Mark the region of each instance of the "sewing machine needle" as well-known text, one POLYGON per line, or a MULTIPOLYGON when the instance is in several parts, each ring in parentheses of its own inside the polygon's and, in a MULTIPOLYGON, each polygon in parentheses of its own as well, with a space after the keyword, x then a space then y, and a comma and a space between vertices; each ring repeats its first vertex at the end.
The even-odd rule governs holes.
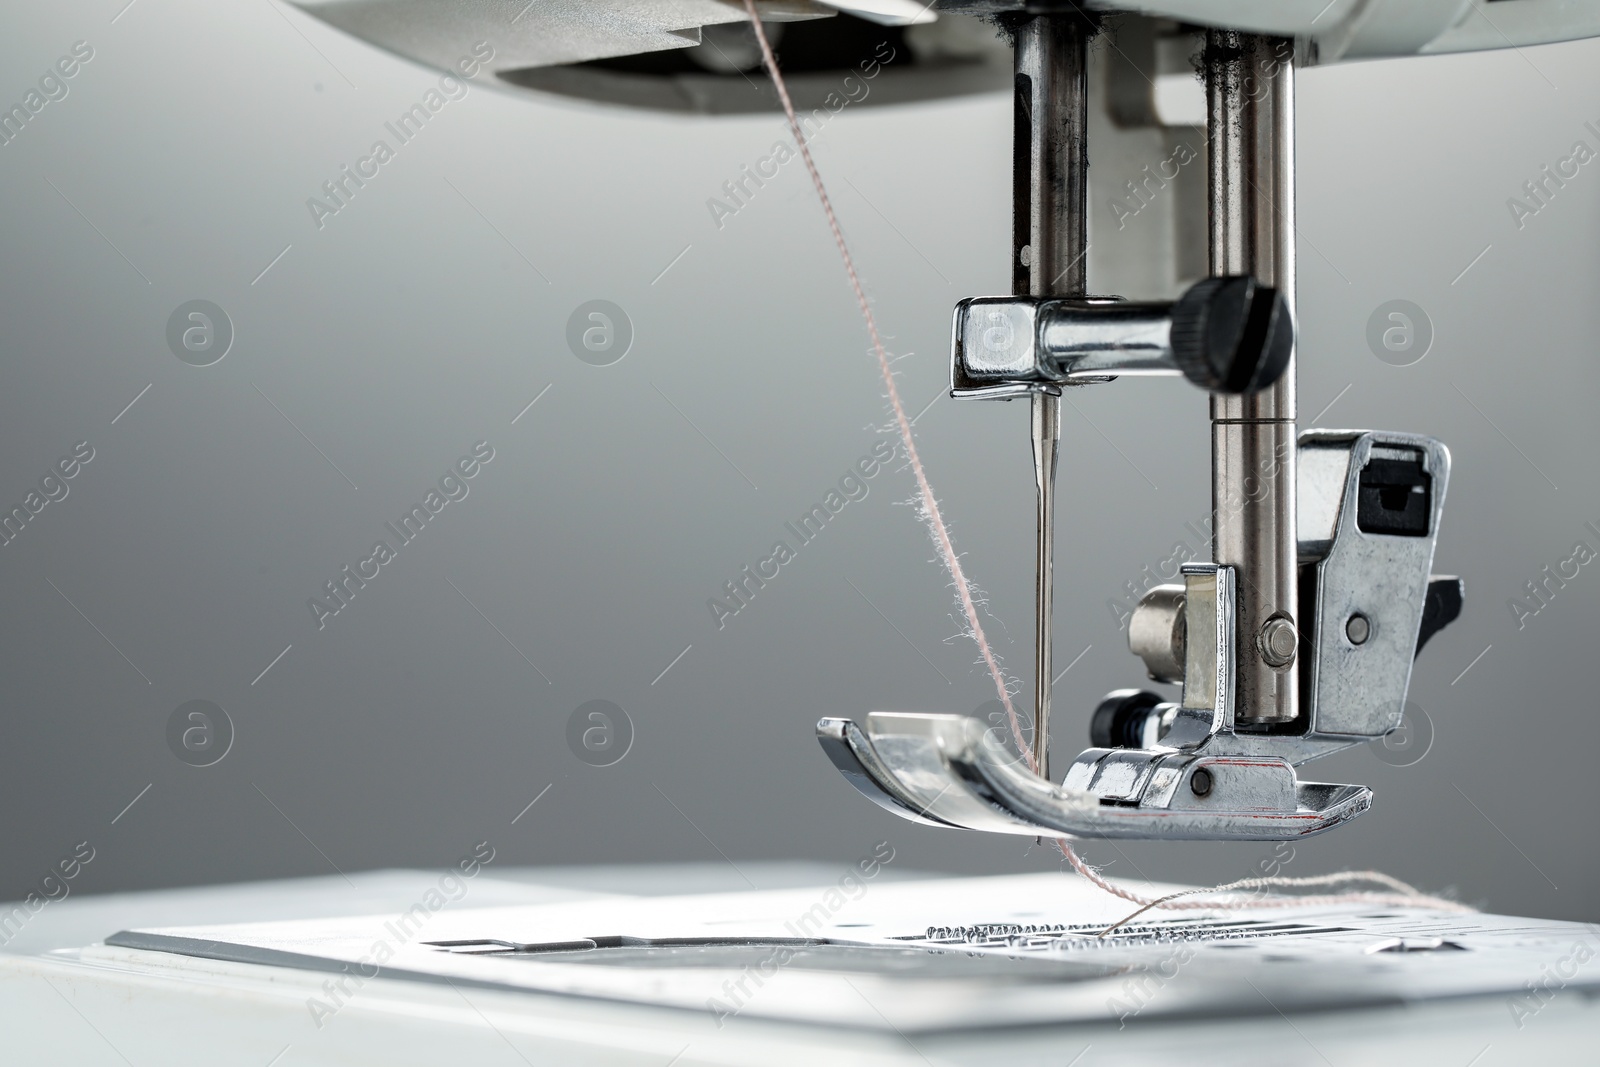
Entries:
POLYGON ((1034 728, 1033 746, 1039 775, 1048 778, 1049 719, 1052 684, 1052 633, 1054 498, 1060 431, 1060 396, 1037 391, 1032 398, 1032 440, 1037 492, 1036 551, 1036 618, 1034 728))

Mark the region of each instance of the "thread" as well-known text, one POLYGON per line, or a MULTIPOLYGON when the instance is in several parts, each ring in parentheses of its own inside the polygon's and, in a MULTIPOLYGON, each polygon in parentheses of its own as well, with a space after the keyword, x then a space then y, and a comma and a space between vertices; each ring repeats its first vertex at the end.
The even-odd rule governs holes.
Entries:
MULTIPOLYGON (((752 0, 745 0, 746 9, 760 44, 763 59, 779 95, 789 127, 821 204, 831 233, 843 261, 848 280, 863 315, 900 436, 917 483, 920 514, 943 559, 944 566, 950 574, 971 632, 1007 713, 1014 734, 1020 738, 1021 728, 1009 689, 979 621, 973 590, 962 568, 913 439, 911 429, 877 325, 827 191, 800 126, 784 80, 752 0)), ((1038 766, 1028 746, 1022 746, 1031 770, 1037 772, 1038 766)))
MULTIPOLYGON (((1013 739, 1032 773, 1039 773, 1038 761, 1025 740, 1008 685, 982 627, 972 585, 966 577, 922 463, 876 321, 830 199, 801 128, 784 79, 753 0, 743 2, 790 129, 824 213, 854 295, 863 316, 903 446, 918 487, 918 511, 950 575, 968 627, 1007 714, 1013 739)), ((1303 877, 1275 876, 1249 879, 1209 888, 1190 889, 1158 898, 1145 897, 1109 882, 1062 838, 1051 839, 1069 865, 1093 885, 1111 895, 1140 906, 1138 910, 1108 929, 1106 934, 1153 908, 1172 910, 1233 909, 1248 907, 1289 907, 1352 903, 1423 906, 1456 911, 1473 911, 1460 903, 1426 895, 1403 881, 1377 871, 1343 872, 1331 875, 1303 877), (1391 885, 1396 893, 1351 893, 1245 901, 1196 901, 1182 898, 1231 892, 1246 888, 1288 887, 1363 881, 1391 885)))

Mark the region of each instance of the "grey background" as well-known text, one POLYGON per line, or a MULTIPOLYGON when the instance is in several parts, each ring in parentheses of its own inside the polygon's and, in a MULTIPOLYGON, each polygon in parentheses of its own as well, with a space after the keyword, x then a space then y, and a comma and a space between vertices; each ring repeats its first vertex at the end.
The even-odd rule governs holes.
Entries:
MULTIPOLYGON (((886 412, 860 321, 803 173, 793 165, 718 231, 704 201, 782 135, 776 116, 710 121, 632 115, 473 87, 318 231, 304 203, 436 78, 270 3, 11 4, 0 18, 0 99, 9 104, 79 38, 97 55, 0 156, 4 350, 0 373, 0 498, 9 507, 81 439, 97 450, 70 490, 1 550, 0 898, 20 897, 81 839, 97 848, 76 893, 447 863, 486 838, 509 864, 792 858, 847 861, 887 837, 903 866, 978 873, 1058 867, 1028 840, 934 831, 892 819, 848 790, 811 740, 816 717, 882 708, 970 711, 992 696, 909 499, 910 475, 890 468, 721 632, 705 604, 872 447, 886 412), (472 487, 320 632, 305 604, 480 439, 497 450, 472 487), (586 366, 565 348, 567 316, 592 298, 624 306, 636 331, 631 353, 613 367, 586 366), (633 749, 615 767, 586 766, 565 745, 567 716, 593 698, 617 702, 635 723, 633 749), (172 709, 196 698, 225 707, 236 731, 226 759, 198 769, 175 759, 163 736, 172 709), (167 315, 192 298, 227 308, 237 336, 221 363, 196 369, 166 349, 167 315)), ((1369 865, 1500 910, 1593 919, 1600 874, 1588 791, 1599 730, 1591 672, 1600 578, 1591 564, 1520 632, 1506 602, 1599 522, 1594 341, 1600 334, 1600 163, 1593 163, 1519 232, 1504 202, 1600 120, 1600 44, 1309 71, 1300 86, 1302 411, 1324 423, 1427 431, 1450 444, 1456 463, 1436 570, 1468 577, 1468 613, 1421 655, 1411 695, 1435 723, 1433 750, 1409 768, 1358 750, 1327 761, 1319 776, 1374 785, 1375 809, 1348 829, 1296 846, 1287 874, 1369 865), (1392 298, 1425 307, 1437 333, 1426 360, 1397 369, 1367 350, 1367 316, 1392 298)), ((816 142, 913 412, 942 393, 950 305, 1007 284, 1010 101, 986 98, 843 114, 816 142)), ((1093 702, 1140 677, 1106 604, 1209 508, 1204 400, 1181 383, 1127 381, 1074 394, 1064 426, 1058 664, 1089 650, 1060 683, 1059 754, 1076 748, 1093 702)), ((916 423, 929 469, 1008 664, 1026 671, 1031 603, 1031 479, 1023 407, 937 400, 916 423)), ((1206 882, 1252 875, 1270 848, 1089 843, 1083 851, 1116 875, 1206 882)))

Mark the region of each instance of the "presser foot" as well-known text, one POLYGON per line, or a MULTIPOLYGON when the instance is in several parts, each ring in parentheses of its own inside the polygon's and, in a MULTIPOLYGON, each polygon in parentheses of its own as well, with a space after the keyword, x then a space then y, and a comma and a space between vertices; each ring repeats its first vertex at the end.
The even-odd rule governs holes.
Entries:
POLYGON ((993 729, 978 719, 960 715, 875 712, 868 716, 865 730, 848 719, 826 718, 817 723, 818 738, 831 761, 864 796, 897 815, 923 824, 1029 836, 1102 838, 1277 841, 1318 834, 1366 811, 1372 792, 1363 786, 1297 782, 1293 767, 1281 757, 1201 751, 1088 749, 1074 764, 1068 780, 1088 774, 1087 788, 1058 785, 1035 775, 994 737, 993 729))
POLYGON ((1210 563, 1184 564, 1180 583, 1151 590, 1132 615, 1128 639, 1154 680, 1182 684, 1181 700, 1168 702, 1153 693, 1125 689, 1106 696, 1092 717, 1091 746, 1076 757, 1059 784, 1039 776, 1008 750, 998 729, 966 715, 873 712, 862 727, 847 719, 825 718, 818 723, 818 738, 831 761, 859 791, 890 812, 925 824, 1028 836, 1214 840, 1288 840, 1328 830, 1367 811, 1373 794, 1366 786, 1301 782, 1295 768, 1332 752, 1380 739, 1401 728, 1413 658, 1428 639, 1458 615, 1463 598, 1461 580, 1430 575, 1449 467, 1448 450, 1431 438, 1399 433, 1312 430, 1299 439, 1301 637, 1283 669, 1298 671, 1302 711, 1293 723, 1262 725, 1241 703, 1234 676, 1240 652, 1234 568, 1210 563))

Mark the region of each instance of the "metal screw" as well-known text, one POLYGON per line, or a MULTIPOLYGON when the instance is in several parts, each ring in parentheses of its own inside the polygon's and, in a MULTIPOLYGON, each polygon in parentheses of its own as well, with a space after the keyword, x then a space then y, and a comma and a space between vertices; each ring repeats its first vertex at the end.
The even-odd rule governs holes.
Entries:
POLYGON ((1286 668, 1294 662, 1298 642, 1298 635, 1293 621, 1284 615, 1275 615, 1264 622, 1258 641, 1258 647, 1264 662, 1275 669, 1286 668))
POLYGON ((1194 771, 1190 778, 1190 787, 1196 797, 1207 797, 1211 792, 1214 784, 1213 777, 1210 771, 1202 767, 1194 771))
POLYGON ((1371 626, 1369 618, 1358 612, 1352 614, 1349 618, 1346 625, 1346 634, 1351 643, 1358 646, 1364 644, 1371 635, 1371 626))

